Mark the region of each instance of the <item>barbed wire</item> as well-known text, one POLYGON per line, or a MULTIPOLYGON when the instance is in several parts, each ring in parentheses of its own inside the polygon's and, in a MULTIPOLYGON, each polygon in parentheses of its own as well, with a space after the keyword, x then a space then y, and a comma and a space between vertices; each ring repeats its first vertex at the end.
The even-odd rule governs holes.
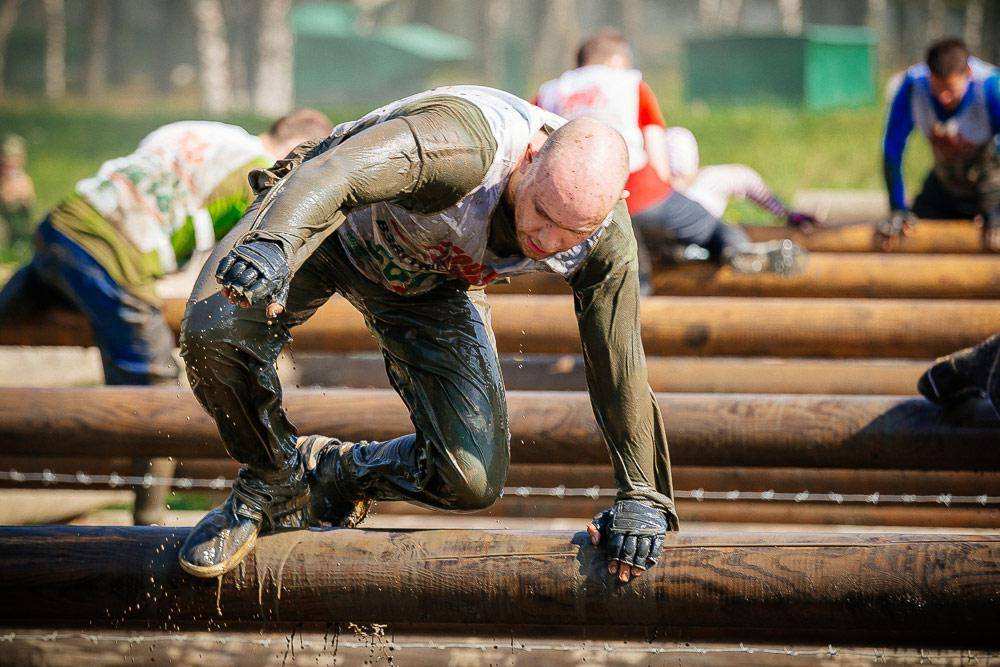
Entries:
POLYGON ((158 642, 183 643, 211 643, 220 645, 257 646, 264 648, 286 648, 293 641, 298 649, 313 649, 315 645, 322 650, 333 650, 335 645, 341 648, 371 649, 374 641, 396 650, 497 650, 516 652, 556 651, 563 652, 586 652, 658 654, 685 654, 704 655, 717 654, 776 655, 807 658, 835 658, 840 657, 865 658, 878 662, 883 662, 900 654, 916 656, 926 663, 933 659, 966 660, 971 662, 998 657, 996 652, 975 652, 971 650, 928 649, 916 647, 869 648, 828 646, 822 647, 783 647, 759 645, 708 646, 686 643, 682 646, 629 645, 617 646, 609 642, 552 643, 536 642, 526 643, 507 638, 500 642, 481 642, 446 640, 437 641, 395 640, 388 638, 354 640, 341 637, 331 639, 325 635, 322 640, 313 640, 298 634, 277 638, 263 638, 237 634, 215 634, 209 639, 202 633, 171 633, 155 635, 129 634, 127 635, 55 632, 46 633, 12 632, 0 635, 0 643, 13 643, 17 641, 59 642, 76 639, 96 644, 107 643, 154 644, 158 642))
MULTIPOLYGON (((674 492, 674 498, 700 501, 769 501, 803 503, 864 504, 901 504, 905 505, 930 504, 948 507, 960 505, 977 505, 983 507, 1000 504, 1000 496, 980 495, 960 495, 948 493, 930 494, 893 494, 878 492, 854 494, 833 492, 790 492, 733 490, 725 491, 708 491, 700 488, 692 490, 679 490, 674 492)), ((232 486, 233 480, 221 476, 214 478, 164 477, 150 475, 91 474, 79 471, 74 474, 54 473, 47 469, 40 472, 22 472, 11 469, 0 473, 0 481, 87 486, 107 486, 113 488, 146 488, 169 485, 180 490, 196 489, 225 490, 232 486)), ((506 486, 501 495, 521 497, 577 498, 581 497, 595 499, 616 497, 618 489, 597 487, 552 487, 506 486)))

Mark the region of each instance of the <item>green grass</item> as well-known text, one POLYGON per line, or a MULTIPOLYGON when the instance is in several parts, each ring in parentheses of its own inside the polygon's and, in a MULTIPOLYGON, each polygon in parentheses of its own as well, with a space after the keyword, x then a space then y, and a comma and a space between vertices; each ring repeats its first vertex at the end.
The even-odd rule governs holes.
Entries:
MULTIPOLYGON (((742 162, 757 168, 779 195, 790 198, 796 190, 807 188, 881 188, 880 143, 884 116, 880 108, 823 112, 805 112, 779 107, 760 107, 711 109, 668 102, 678 96, 670 95, 664 109, 669 124, 686 126, 698 136, 703 164, 742 162)), ((20 134, 29 142, 29 171, 35 182, 39 198, 39 215, 71 191, 78 180, 92 174, 104 160, 131 152, 144 135, 167 122, 193 117, 193 113, 168 107, 153 109, 116 108, 110 109, 56 107, 41 103, 23 102, 0 107, 0 128, 20 134)), ((906 164, 907 183, 915 187, 931 161, 925 141, 913 140, 906 164)), ((770 218, 750 205, 733 205, 726 216, 739 222, 766 223, 770 218)), ((251 116, 226 118, 256 133, 266 128, 266 120, 251 116)), ((22 260, 28 249, 23 245, 13 251, 0 249, 0 262, 22 260)), ((357 109, 327 110, 335 122, 354 117, 364 110, 357 109)))

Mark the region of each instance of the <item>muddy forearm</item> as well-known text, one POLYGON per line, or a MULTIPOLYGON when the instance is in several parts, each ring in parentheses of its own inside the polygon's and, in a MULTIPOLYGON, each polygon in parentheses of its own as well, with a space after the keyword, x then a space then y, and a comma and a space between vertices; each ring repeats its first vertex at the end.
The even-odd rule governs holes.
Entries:
POLYGON ((394 119, 374 126, 346 140, 334 148, 307 160, 276 185, 263 202, 261 212, 244 240, 268 240, 278 242, 293 265, 300 264, 316 246, 342 223, 347 210, 381 201, 390 200, 412 192, 418 183, 422 167, 415 137, 408 124, 403 119, 394 119))
POLYGON ((619 499, 641 500, 665 511, 672 526, 676 525, 667 443, 662 416, 649 386, 639 327, 639 290, 635 241, 627 215, 623 213, 605 232, 593 255, 572 282, 586 365, 588 384, 595 414, 607 442, 619 492, 619 499))

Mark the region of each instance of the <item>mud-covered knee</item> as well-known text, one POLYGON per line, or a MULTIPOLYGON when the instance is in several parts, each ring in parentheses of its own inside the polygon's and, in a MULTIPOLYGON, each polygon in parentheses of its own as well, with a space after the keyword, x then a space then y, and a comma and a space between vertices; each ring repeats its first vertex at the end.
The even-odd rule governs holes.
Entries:
POLYGON ((485 509, 493 505, 500 496, 506 476, 506 460, 489 465, 469 454, 462 453, 455 457, 457 479, 452 482, 453 509, 468 511, 485 509))

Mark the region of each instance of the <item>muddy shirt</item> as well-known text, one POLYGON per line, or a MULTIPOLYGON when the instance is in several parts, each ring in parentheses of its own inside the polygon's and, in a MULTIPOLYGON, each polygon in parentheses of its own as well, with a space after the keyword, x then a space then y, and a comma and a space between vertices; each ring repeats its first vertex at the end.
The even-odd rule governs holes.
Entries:
POLYGON ((163 126, 145 137, 132 154, 105 162, 96 175, 77 183, 76 194, 142 255, 154 255, 161 273, 173 273, 194 251, 210 249, 239 218, 252 196, 245 184, 245 174, 253 167, 271 163, 259 139, 234 125, 206 121, 182 121, 163 126))
POLYGON ((506 184, 535 131, 559 124, 561 120, 503 92, 464 86, 440 89, 398 102, 336 129, 329 139, 282 164, 250 176, 263 195, 254 224, 242 240, 269 240, 281 244, 294 270, 325 239, 334 232, 359 273, 394 292, 417 295, 443 283, 470 289, 508 275, 537 271, 555 272, 572 285, 594 411, 610 450, 620 497, 643 500, 663 509, 676 527, 663 420, 649 386, 640 334, 636 245, 624 202, 614 209, 597 232, 575 248, 538 262, 521 255, 514 234, 513 215, 502 199, 506 184))

